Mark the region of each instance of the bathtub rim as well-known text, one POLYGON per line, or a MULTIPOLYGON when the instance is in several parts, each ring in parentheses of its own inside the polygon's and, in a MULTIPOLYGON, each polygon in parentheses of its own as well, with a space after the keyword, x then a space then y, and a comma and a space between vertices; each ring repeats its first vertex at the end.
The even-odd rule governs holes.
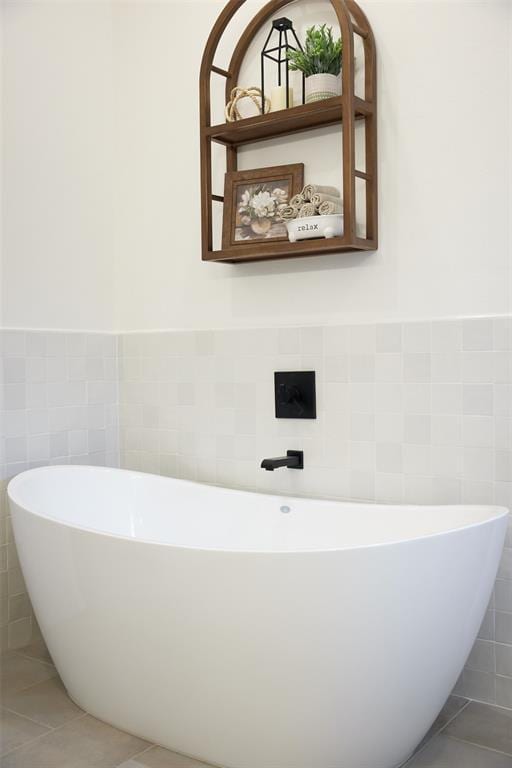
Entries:
POLYGON ((402 504, 378 503, 367 501, 348 501, 331 498, 284 495, 235 488, 134 470, 114 467, 105 467, 90 465, 78 465, 61 464, 32 468, 19 473, 7 483, 7 496, 9 501, 33 516, 71 529, 122 541, 166 547, 182 550, 223 554, 264 555, 303 555, 337 553, 409 544, 419 541, 450 535, 495 523, 508 517, 511 511, 502 505, 480 504, 402 504), (196 545, 127 536, 122 534, 70 522, 48 514, 44 514, 29 508, 15 498, 16 487, 27 480, 27 475, 63 470, 84 469, 102 473, 123 473, 164 480, 170 480, 182 485, 209 487, 213 489, 226 490, 238 496, 253 495, 268 497, 281 504, 296 501, 319 501, 341 507, 364 505, 383 510, 395 507, 426 511, 430 509, 466 507, 472 509, 494 510, 494 514, 483 520, 426 534, 378 542, 372 542, 355 546, 337 546, 320 548, 272 549, 251 549, 196 545))

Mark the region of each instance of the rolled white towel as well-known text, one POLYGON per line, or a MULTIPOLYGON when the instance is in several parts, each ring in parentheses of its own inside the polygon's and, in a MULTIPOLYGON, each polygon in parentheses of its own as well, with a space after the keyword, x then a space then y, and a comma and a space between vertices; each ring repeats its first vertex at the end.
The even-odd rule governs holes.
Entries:
POLYGON ((288 205, 281 209, 280 213, 280 217, 284 220, 292 220, 298 217, 299 211, 299 207, 291 205, 288 205))
POLYGON ((311 198, 311 202, 317 206, 319 206, 324 202, 332 202, 336 204, 340 202, 341 198, 338 196, 334 196, 324 193, 315 193, 311 198))
POLYGON ((311 184, 306 184, 302 192, 302 193, 306 201, 311 201, 314 194, 320 193, 330 195, 334 197, 340 197, 340 192, 337 188, 330 186, 326 186, 311 184))
POLYGON ((295 195, 294 195, 289 202, 290 205, 294 207, 299 208, 306 202, 306 200, 303 194, 304 193, 299 193, 295 195))
POLYGON ((302 205, 299 212, 298 218, 301 218, 313 216, 317 214, 317 209, 315 205, 310 202, 302 205))
POLYGON ((343 213, 343 201, 339 198, 332 201, 327 201, 322 202, 318 208, 318 213, 321 215, 327 215, 338 214, 343 213))

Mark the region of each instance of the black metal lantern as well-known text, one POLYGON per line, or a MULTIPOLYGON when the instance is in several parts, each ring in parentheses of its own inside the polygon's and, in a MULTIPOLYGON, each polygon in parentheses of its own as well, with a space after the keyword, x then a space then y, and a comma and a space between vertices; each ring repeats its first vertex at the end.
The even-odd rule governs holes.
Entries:
MULTIPOLYGON (((293 28, 292 20, 284 17, 273 20, 271 29, 261 53, 261 80, 262 104, 265 104, 265 59, 269 59, 277 63, 278 77, 278 85, 281 87, 283 78, 282 69, 284 63, 284 70, 286 93, 286 107, 290 107, 289 100, 289 75, 288 50, 303 50, 299 40, 293 28), (273 40, 274 32, 278 32, 278 44, 272 47, 268 47, 277 41, 273 40), (291 44, 289 38, 290 33, 295 44, 291 44)), ((305 104, 305 77, 302 73, 302 103, 305 104)))

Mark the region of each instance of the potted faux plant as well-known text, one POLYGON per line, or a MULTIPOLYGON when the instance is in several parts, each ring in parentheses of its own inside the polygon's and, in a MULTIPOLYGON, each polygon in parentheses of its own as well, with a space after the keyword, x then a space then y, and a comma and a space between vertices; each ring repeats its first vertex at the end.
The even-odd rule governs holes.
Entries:
POLYGON ((314 26, 307 30, 304 50, 288 50, 289 70, 302 72, 305 76, 306 104, 341 95, 342 39, 333 39, 332 27, 326 28, 326 23, 318 27, 314 26))

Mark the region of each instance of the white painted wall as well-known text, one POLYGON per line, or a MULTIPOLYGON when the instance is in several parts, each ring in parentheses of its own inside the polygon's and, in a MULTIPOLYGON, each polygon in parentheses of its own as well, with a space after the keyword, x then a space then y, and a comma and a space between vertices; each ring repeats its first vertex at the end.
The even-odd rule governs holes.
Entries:
MULTIPOLYGON (((329 256, 269 264, 229 265, 200 263, 197 72, 204 43, 224 0, 61 2, 7 0, 1 5, 4 24, 3 181, 4 234, 3 238, 4 326, 115 329, 222 327, 504 313, 511 310, 510 255, 511 162, 510 156, 512 72, 510 67, 512 6, 509 2, 360 0, 376 33, 379 58, 380 248, 376 254, 329 256)), ((308 178, 327 178, 339 152, 333 129, 324 129, 319 149, 300 138, 242 157, 244 167, 305 160, 308 178)), ((317 13, 320 20, 328 0, 309 0, 307 11, 296 19, 300 27, 317 13)), ((248 0, 250 13, 263 2, 248 0)))
POLYGON ((3 17, 3 13, 0 5, 0 327, 3 316, 3 281, 2 258, 3 232, 3 215, 4 207, 3 203, 4 195, 4 179, 3 168, 4 164, 3 139, 3 124, 4 122, 2 114, 3 108, 3 88, 4 48, 3 17))
MULTIPOLYGON (((208 1, 123 6, 117 17, 119 37, 125 49, 116 51, 122 71, 123 134, 121 138, 123 178, 119 230, 122 239, 117 263, 118 325, 121 329, 173 327, 224 327, 295 322, 316 323, 401 317, 434 317, 508 312, 510 308, 510 166, 507 156, 511 131, 509 104, 512 90, 509 67, 512 45, 509 26, 512 10, 509 2, 397 2, 361 0, 375 30, 379 57, 380 248, 376 254, 320 257, 289 262, 247 265, 202 264, 199 259, 199 185, 197 74, 202 47, 222 2, 208 1)), ((250 158, 253 166, 305 159, 308 176, 315 178, 315 167, 326 173, 332 142, 325 136, 317 150, 295 141, 290 152, 283 141, 274 149, 250 158)))
POLYGON ((41 2, 6 0, 1 5, 3 29, 2 117, 3 129, 3 209, 4 229, 2 242, 3 292, 3 325, 13 327, 90 329, 111 329, 114 324, 114 258, 115 236, 113 212, 116 180, 113 162, 114 137, 113 44, 112 8, 110 3, 72 2, 41 2))

